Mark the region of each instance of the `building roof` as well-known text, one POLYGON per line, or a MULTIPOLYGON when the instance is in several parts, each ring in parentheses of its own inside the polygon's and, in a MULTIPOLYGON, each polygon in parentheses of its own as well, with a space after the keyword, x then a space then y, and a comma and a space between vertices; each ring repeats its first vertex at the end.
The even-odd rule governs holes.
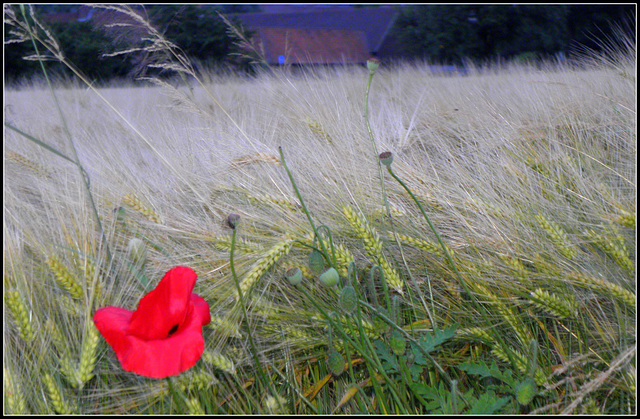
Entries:
POLYGON ((282 28, 266 27, 257 30, 257 36, 264 50, 267 61, 271 64, 305 64, 314 63, 327 64, 350 63, 363 63, 368 59, 369 55, 364 31, 334 29, 282 28))
POLYGON ((284 28, 352 30, 364 32, 367 46, 369 53, 376 54, 383 43, 398 14, 399 10, 397 6, 378 6, 380 7, 367 8, 326 7, 316 11, 310 11, 286 13, 243 13, 234 15, 246 29, 255 30, 262 28, 284 28))

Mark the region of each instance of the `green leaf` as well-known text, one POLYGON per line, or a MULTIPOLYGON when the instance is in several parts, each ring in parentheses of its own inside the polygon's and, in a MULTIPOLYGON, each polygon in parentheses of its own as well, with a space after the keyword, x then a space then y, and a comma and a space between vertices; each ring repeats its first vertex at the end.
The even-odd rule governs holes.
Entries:
POLYGON ((446 341, 455 335, 455 331, 460 327, 456 324, 455 324, 442 330, 434 330, 433 334, 428 333, 423 336, 418 342, 423 350, 428 353, 432 351, 439 345, 446 341))
POLYGON ((390 372, 398 372, 400 371, 398 362, 396 356, 392 352, 390 348, 384 341, 380 340, 375 340, 373 343, 375 347, 378 356, 382 362, 385 371, 390 372))
POLYGON ((487 391, 481 395, 478 399, 473 402, 469 410, 464 413, 471 414, 494 414, 507 404, 511 399, 507 397, 500 397, 492 391, 487 391))
POLYGON ((513 387, 515 385, 515 381, 511 374, 511 371, 507 370, 502 373, 494 361, 489 367, 484 361, 480 361, 477 363, 470 363, 466 362, 459 365, 458 368, 464 371, 468 374, 478 375, 484 378, 487 377, 493 377, 513 387))

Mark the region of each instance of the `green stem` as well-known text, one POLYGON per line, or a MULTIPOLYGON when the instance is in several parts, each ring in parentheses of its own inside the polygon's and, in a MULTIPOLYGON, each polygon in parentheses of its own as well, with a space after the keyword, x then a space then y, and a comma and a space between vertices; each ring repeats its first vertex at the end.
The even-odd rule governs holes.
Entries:
MULTIPOLYGON (((66 159, 73 162, 79 169, 92 211, 96 220, 98 230, 107 255, 108 260, 111 265, 112 257, 104 232, 90 188, 90 184, 88 175, 80 162, 74 143, 72 139, 56 95, 55 94, 47 72, 41 59, 38 59, 39 63, 58 112, 61 118, 64 129, 73 154, 74 159, 71 159, 42 142, 30 136, 26 137, 34 140, 38 144, 66 159)), ((26 13, 23 5, 21 5, 21 10, 25 22, 25 26, 29 34, 37 56, 40 56, 39 50, 33 34, 30 27, 27 23, 26 13)), ((12 127, 14 130, 19 131, 12 127)))
POLYGON ((388 171, 393 178, 401 184, 401 185, 407 192, 412 198, 418 207, 431 229, 434 233, 438 242, 443 249, 445 256, 447 260, 451 265, 456 275, 460 281, 464 286, 464 282, 446 246, 443 242, 440 236, 435 227, 431 222, 429 218, 425 212, 420 202, 410 189, 406 185, 392 170, 390 165, 387 167, 388 171))
POLYGON ((263 386, 268 387, 275 398, 276 394, 270 380, 268 380, 259 360, 257 348, 253 339, 251 328, 249 323, 248 316, 241 288, 235 271, 234 258, 234 254, 236 238, 236 228, 232 228, 233 232, 232 237, 230 253, 230 268, 238 294, 238 299, 243 312, 244 320, 247 327, 247 331, 252 355, 262 382, 263 386))
POLYGON ((282 147, 278 147, 279 152, 280 156, 280 160, 288 176, 296 194, 302 207, 303 211, 306 215, 308 219, 310 225, 314 232, 315 236, 319 238, 319 243, 322 251, 326 260, 329 260, 328 253, 323 241, 319 236, 318 231, 299 191, 296 184, 292 174, 289 169, 286 163, 283 152, 282 147))

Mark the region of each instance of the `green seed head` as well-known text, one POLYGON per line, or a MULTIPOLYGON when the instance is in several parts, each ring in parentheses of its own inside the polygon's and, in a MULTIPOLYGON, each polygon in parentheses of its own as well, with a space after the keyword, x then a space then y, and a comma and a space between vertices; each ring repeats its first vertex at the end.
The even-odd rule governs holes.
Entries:
POLYGON ((328 287, 332 287, 338 284, 339 280, 339 275, 337 271, 332 267, 325 269, 325 271, 319 276, 320 281, 324 286, 328 287))
POLYGON ((303 276, 301 271, 299 267, 295 267, 288 269, 285 273, 285 278, 294 286, 299 284, 302 282, 303 276))
POLYGON ((308 262, 310 270, 315 274, 318 275, 322 272, 325 266, 324 259, 321 253, 315 249, 310 252, 309 257, 309 262, 308 262))
POLYGON ((399 355, 405 354, 406 346, 406 342, 402 334, 399 330, 395 329, 390 334, 389 344, 394 354, 399 355))
POLYGON ((343 288, 340 295, 339 302, 340 307, 345 311, 351 314, 355 309, 357 305, 357 295, 354 287, 349 285, 343 288))
POLYGON ((376 73, 374 72, 378 69, 380 62, 377 58, 373 58, 373 57, 367 60, 367 67, 370 73, 371 74, 376 73))
POLYGON ((389 167, 393 161, 393 155, 391 152, 387 151, 380 154, 379 155, 380 162, 386 166, 389 167))
POLYGON ((525 380, 517 384, 515 388, 515 392, 516 398, 519 403, 524 406, 528 405, 533 399, 537 391, 537 387, 535 381, 531 378, 526 378, 525 380))
POLYGON ((233 213, 227 217, 227 222, 228 226, 232 229, 235 229, 239 223, 241 218, 240 215, 233 213))
POLYGON ((332 348, 328 351, 327 365, 330 371, 336 376, 340 375, 344 371, 344 367, 345 361, 343 357, 339 352, 332 348))

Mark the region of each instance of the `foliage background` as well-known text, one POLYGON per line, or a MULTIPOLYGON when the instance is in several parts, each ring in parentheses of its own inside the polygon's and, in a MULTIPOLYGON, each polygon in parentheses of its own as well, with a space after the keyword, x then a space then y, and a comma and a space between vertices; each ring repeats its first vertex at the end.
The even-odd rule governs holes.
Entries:
MULTIPOLYGON (((489 60, 515 58, 544 58, 561 53, 566 57, 582 53, 587 49, 598 51, 602 49, 602 39, 609 39, 615 26, 625 26, 629 34, 635 34, 635 5, 415 5, 402 8, 392 33, 401 41, 400 57, 404 59, 424 59, 430 62, 446 64, 460 64, 467 60, 477 63, 489 60)), ((205 66, 222 66, 235 64, 229 54, 236 52, 233 39, 217 13, 230 14, 260 11, 257 5, 145 5, 145 10, 150 20, 168 40, 179 46, 187 56, 205 66)), ((54 23, 52 29, 68 59, 95 81, 137 77, 139 68, 132 63, 132 56, 94 58, 118 49, 121 45, 90 22, 54 23)), ((22 60, 22 57, 33 54, 32 46, 28 43, 5 45, 5 81, 28 78, 38 71, 37 63, 22 60)), ((52 13, 74 11, 74 5, 42 5, 37 7, 42 16, 52 13)), ((68 75, 61 65, 53 71, 68 75)), ((8 38, 8 29, 5 25, 4 36, 8 38)))

